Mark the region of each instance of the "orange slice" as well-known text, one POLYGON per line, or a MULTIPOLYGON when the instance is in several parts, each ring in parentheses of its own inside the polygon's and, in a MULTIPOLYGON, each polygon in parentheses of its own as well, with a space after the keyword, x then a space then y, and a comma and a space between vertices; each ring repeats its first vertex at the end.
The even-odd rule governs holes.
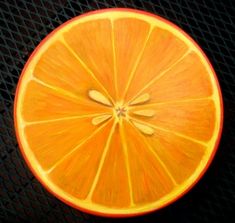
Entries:
POLYGON ((24 157, 34 174, 47 189, 64 202, 78 209, 99 215, 116 216, 127 216, 138 215, 162 208, 183 195, 198 181, 210 164, 218 145, 222 127, 222 100, 219 85, 212 67, 203 52, 191 38, 175 25, 157 16, 136 10, 122 9, 110 9, 88 13, 70 20, 50 34, 37 48, 28 61, 22 73, 16 93, 15 104, 15 125, 18 141, 24 157))

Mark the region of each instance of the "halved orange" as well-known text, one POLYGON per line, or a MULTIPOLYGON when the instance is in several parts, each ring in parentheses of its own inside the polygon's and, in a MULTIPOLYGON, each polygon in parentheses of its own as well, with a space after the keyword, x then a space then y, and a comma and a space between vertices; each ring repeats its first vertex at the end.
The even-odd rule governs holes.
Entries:
POLYGON ((95 214, 113 216, 126 216, 137 215, 156 210, 176 200, 192 187, 204 173, 211 161, 218 145, 222 127, 222 101, 219 85, 212 67, 203 52, 191 38, 175 25, 157 16, 136 10, 124 9, 110 9, 88 13, 70 20, 50 34, 37 48, 28 61, 22 73, 17 89, 15 103, 15 125, 18 141, 25 159, 33 172, 43 185, 56 196, 73 207, 95 214))

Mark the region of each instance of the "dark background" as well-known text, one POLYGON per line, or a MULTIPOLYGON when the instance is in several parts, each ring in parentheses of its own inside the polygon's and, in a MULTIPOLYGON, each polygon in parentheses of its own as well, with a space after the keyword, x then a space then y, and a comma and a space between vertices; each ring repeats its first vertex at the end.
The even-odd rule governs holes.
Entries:
POLYGON ((38 0, 25 1, 17 0, 0 0, 0 82, 0 222, 64 222, 115 223, 122 222, 127 223, 146 222, 150 223, 189 222, 235 222, 235 86, 235 1, 197 0, 155 0, 150 1, 120 0, 82 0, 76 1, 56 0, 52 1, 38 0), (80 212, 62 203, 46 191, 39 183, 28 169, 19 151, 15 136, 13 124, 13 105, 15 89, 21 71, 29 56, 42 39, 56 27, 74 16, 96 9, 111 7, 126 7, 140 9, 154 13, 172 21, 192 36, 205 52, 215 69, 222 89, 224 104, 224 129, 219 149, 212 164, 200 182, 185 196, 173 204, 157 212, 140 217, 125 219, 112 219, 97 217, 80 212))

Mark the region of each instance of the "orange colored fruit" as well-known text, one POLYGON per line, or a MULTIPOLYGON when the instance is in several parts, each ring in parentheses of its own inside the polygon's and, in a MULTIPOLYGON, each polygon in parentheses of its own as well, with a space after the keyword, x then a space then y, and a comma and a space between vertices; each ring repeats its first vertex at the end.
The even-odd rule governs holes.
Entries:
POLYGON ((95 214, 113 216, 126 216, 137 215, 156 210, 176 200, 192 187, 204 173, 211 161, 218 145, 222 127, 222 100, 218 82, 212 67, 203 52, 191 38, 176 26, 157 16, 140 11, 125 9, 112 9, 92 12, 73 19, 61 26, 52 33, 37 47, 24 68, 17 89, 15 103, 15 125, 18 141, 25 159, 33 172, 48 190, 71 206, 95 214))

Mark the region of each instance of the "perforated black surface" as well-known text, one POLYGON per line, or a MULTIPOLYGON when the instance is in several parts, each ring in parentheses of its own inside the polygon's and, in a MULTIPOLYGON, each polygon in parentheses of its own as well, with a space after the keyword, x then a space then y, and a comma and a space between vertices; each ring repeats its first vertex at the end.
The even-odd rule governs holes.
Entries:
POLYGON ((139 222, 165 222, 223 222, 227 220, 235 221, 235 125, 235 24, 235 1, 197 0, 160 0, 156 1, 112 0, 83 0, 75 1, 56 0, 52 1, 40 0, 21 1, 17 0, 0 0, 0 65, 1 69, 0 80, 0 221, 5 222, 93 222, 126 222, 130 223, 139 222), (168 19, 178 25, 196 40, 208 56, 217 73, 222 89, 225 110, 223 135, 217 154, 211 166, 203 178, 190 192, 177 202, 157 212, 141 217, 126 219, 111 219, 97 217, 82 213, 67 206, 48 193, 33 176, 26 165, 19 151, 14 132, 12 111, 15 89, 21 71, 27 59, 33 50, 43 38, 55 28, 67 20, 82 13, 96 9, 111 7, 127 7, 145 10, 159 15, 168 19))

